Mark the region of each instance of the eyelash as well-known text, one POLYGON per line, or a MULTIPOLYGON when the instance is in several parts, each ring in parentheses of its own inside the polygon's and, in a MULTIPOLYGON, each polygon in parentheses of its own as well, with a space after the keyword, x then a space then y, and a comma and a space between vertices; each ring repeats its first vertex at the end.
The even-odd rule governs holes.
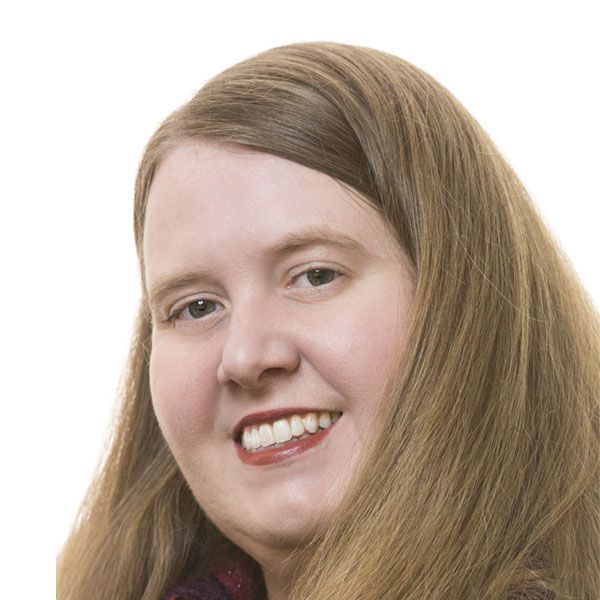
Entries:
MULTIPOLYGON (((327 267, 313 266, 308 269, 300 273, 293 278, 292 282, 296 281, 301 277, 315 271, 320 271, 331 272, 335 274, 333 280, 322 285, 318 286, 309 286, 313 289, 317 289, 325 287, 337 280, 338 278, 344 274, 339 270, 327 267)), ((206 299, 198 298, 187 303, 173 312, 164 322, 169 323, 174 322, 179 320, 179 316, 192 305, 195 303, 206 299)), ((188 320, 195 321, 202 320, 202 317, 197 319, 192 318, 188 320)), ((216 301, 208 300, 208 302, 214 302, 216 301)))

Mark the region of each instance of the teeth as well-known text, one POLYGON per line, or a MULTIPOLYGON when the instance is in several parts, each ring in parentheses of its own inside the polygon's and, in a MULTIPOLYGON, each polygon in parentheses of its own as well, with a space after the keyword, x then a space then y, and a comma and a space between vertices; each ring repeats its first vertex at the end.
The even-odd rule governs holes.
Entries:
POLYGON ((286 442, 292 438, 291 426, 287 419, 283 418, 274 422, 272 427, 274 440, 277 443, 286 442))
POLYGON ((270 424, 264 423, 259 426, 251 425, 244 428, 241 438, 242 447, 247 450, 256 450, 261 447, 267 447, 277 444, 282 444, 296 438, 316 433, 320 428, 325 429, 338 420, 341 415, 340 412, 322 412, 318 413, 309 413, 302 415, 294 415, 289 418, 281 418, 270 424))
POLYGON ((290 420, 291 430, 292 436, 299 437, 305 432, 304 426, 301 418, 297 415, 293 415, 290 420))
POLYGON ((244 448, 251 448, 252 446, 252 437, 251 428, 246 428, 243 430, 242 439, 242 444, 244 448))
POLYGON ((252 427, 251 432, 251 448, 254 449, 258 449, 261 445, 260 439, 259 432, 257 427, 252 427))
POLYGON ((267 424, 262 424, 259 428, 259 433, 261 446, 266 447, 274 444, 275 442, 273 435, 273 430, 271 426, 267 424))
POLYGON ((323 412, 319 414, 319 420, 318 418, 319 427, 324 429, 330 426, 332 422, 331 419, 330 414, 327 412, 323 412))
POLYGON ((318 419, 316 413, 309 413, 302 418, 304 426, 307 431, 311 433, 315 433, 319 428, 318 419))

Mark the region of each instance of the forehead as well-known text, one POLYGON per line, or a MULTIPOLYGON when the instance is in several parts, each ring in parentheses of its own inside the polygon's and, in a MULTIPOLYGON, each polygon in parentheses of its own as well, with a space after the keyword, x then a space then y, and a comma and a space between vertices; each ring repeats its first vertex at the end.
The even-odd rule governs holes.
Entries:
POLYGON ((331 229, 354 238, 376 254, 388 253, 396 248, 391 231, 378 212, 355 192, 327 175, 282 158, 240 146, 218 144, 202 141, 193 141, 176 146, 165 158, 156 172, 147 201, 143 243, 147 280, 175 267, 193 268, 196 263, 212 262, 216 259, 246 260, 261 254, 286 234, 316 226, 331 229))

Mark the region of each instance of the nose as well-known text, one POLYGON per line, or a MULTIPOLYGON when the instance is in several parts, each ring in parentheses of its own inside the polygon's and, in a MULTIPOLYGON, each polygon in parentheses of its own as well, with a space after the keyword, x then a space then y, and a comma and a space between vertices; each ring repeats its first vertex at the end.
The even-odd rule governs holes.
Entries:
POLYGON ((283 314, 271 303, 265 302, 264 297, 256 295, 234 309, 227 324, 221 361, 217 373, 218 382, 224 385, 236 384, 245 389, 260 389, 264 387, 276 377, 295 372, 300 361, 300 353, 294 341, 294 323, 289 321, 289 316, 283 314))

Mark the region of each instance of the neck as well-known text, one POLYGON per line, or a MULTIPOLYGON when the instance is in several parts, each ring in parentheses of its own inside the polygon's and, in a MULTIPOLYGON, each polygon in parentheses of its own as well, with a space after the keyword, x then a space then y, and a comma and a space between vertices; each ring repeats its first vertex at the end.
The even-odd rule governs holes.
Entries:
POLYGON ((289 596, 289 592, 295 577, 297 565, 288 552, 284 557, 279 556, 276 560, 265 560, 258 562, 260 564, 267 593, 266 600, 287 600, 289 596))
POLYGON ((245 554, 253 559, 260 566, 266 590, 266 596, 256 600, 288 600, 289 591, 295 578, 297 569, 299 565, 296 553, 298 549, 297 544, 286 546, 282 544, 278 546, 255 542, 254 540, 245 539, 235 541, 237 548, 242 550, 245 554))
POLYGON ((292 578, 287 577, 276 574, 263 568, 263 575, 265 582, 267 593, 265 600, 287 600, 289 589, 291 586, 292 578))

